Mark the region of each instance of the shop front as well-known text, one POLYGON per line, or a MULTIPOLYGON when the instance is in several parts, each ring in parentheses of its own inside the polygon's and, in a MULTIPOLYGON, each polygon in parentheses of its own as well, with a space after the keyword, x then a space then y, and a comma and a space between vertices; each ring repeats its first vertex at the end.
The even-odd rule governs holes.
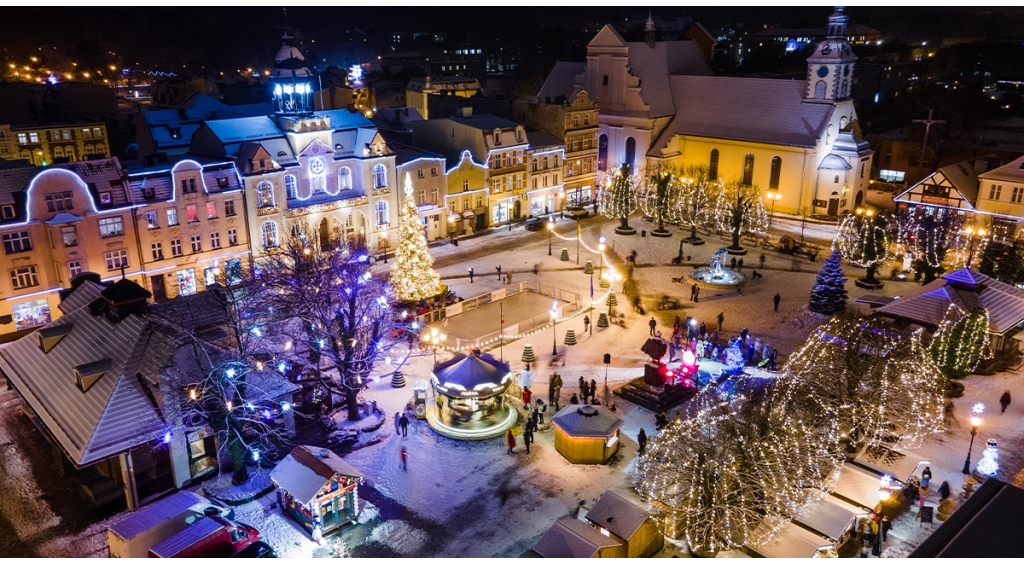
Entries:
POLYGON ((15 304, 12 308, 12 316, 16 331, 47 324, 51 322, 51 312, 48 300, 45 298, 38 298, 30 301, 15 304))
POLYGON ((592 190, 592 186, 588 185, 580 185, 582 186, 571 187, 567 186, 565 190, 567 206, 586 206, 591 204, 593 200, 592 190))
POLYGON ((365 480, 365 476, 331 451, 313 446, 297 445, 271 472, 271 479, 278 488, 278 500, 283 512, 288 515, 300 525, 316 540, 358 519, 358 495, 356 487, 365 480))

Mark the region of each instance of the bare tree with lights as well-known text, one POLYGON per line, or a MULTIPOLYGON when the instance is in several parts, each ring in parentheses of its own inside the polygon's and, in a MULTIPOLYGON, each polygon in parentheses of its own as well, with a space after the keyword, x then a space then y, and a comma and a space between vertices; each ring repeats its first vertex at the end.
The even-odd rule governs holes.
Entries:
POLYGON ((849 318, 833 318, 813 332, 803 346, 793 354, 783 369, 779 382, 794 409, 804 420, 834 423, 844 444, 853 451, 866 444, 895 443, 908 447, 916 446, 925 436, 942 430, 945 402, 945 378, 921 340, 921 331, 906 333, 894 330, 891 325, 877 319, 849 318))
POLYGON ((680 207, 680 178, 668 171, 659 171, 647 177, 640 185, 637 198, 639 207, 645 215, 654 219, 659 226, 652 232, 652 236, 661 237, 670 237, 670 232, 664 228, 665 221, 677 221, 677 213, 680 207))
POLYGON ((741 253, 745 250, 740 244, 740 237, 746 234, 764 235, 767 231, 768 215, 758 188, 753 185, 748 185, 738 182, 733 182, 725 185, 716 203, 716 213, 719 229, 729 231, 732 236, 732 242, 728 250, 741 253))
POLYGON ((681 224, 690 228, 690 235, 683 240, 692 244, 702 244, 703 240, 697 235, 697 226, 705 226, 714 224, 718 198, 723 188, 716 180, 709 177, 709 169, 705 166, 691 166, 680 172, 679 197, 674 201, 678 206, 674 215, 681 224))
POLYGON ((633 174, 630 165, 622 164, 616 171, 605 176, 605 185, 598 195, 597 200, 601 214, 609 218, 619 220, 620 224, 615 230, 616 234, 627 235, 635 234, 636 230, 629 225, 628 218, 638 209, 637 188, 640 181, 633 174))
POLYGON ((738 397, 730 401, 714 397, 714 389, 708 389, 695 416, 672 423, 650 442, 646 453, 639 458, 633 476, 636 489, 650 501, 665 534, 673 538, 684 537, 693 553, 702 556, 712 556, 719 551, 768 541, 808 504, 824 496, 837 477, 841 463, 836 454, 835 433, 824 432, 817 425, 808 425, 793 416, 770 394, 752 398, 738 397))
POLYGON ((855 214, 848 215, 841 223, 831 249, 839 251, 844 260, 849 263, 866 269, 866 276, 856 281, 859 286, 874 287, 882 286, 875 276, 880 265, 893 258, 891 254, 890 241, 892 229, 888 218, 869 209, 858 208, 855 214))
POLYGON ((913 268, 916 274, 915 278, 923 277, 922 283, 928 284, 943 272, 949 251, 961 246, 965 240, 962 231, 964 219, 963 213, 929 206, 920 206, 906 214, 898 221, 899 232, 898 236, 899 246, 911 257, 913 268))

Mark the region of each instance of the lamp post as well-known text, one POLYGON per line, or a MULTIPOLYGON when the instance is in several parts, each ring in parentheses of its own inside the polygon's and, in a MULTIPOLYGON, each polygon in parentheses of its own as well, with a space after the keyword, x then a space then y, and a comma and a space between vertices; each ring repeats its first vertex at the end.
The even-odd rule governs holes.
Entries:
POLYGON ((581 228, 580 217, 578 216, 576 217, 577 225, 577 251, 576 264, 579 265, 580 245, 581 237, 582 233, 581 232, 581 228))
POLYGON ((966 267, 969 268, 972 264, 975 246, 979 239, 983 238, 989 233, 983 228, 978 228, 976 231, 973 227, 969 226, 964 229, 971 241, 970 245, 969 256, 966 267))
POLYGON ((454 231, 455 215, 448 215, 448 228, 450 236, 450 244, 454 244, 454 231))
POLYGON ((781 195, 776 188, 776 190, 768 190, 766 194, 767 197, 772 203, 770 218, 769 223, 769 227, 773 224, 775 202, 781 198, 781 195))
POLYGON ((382 244, 384 250, 383 253, 383 261, 386 265, 387 261, 387 251, 389 244, 388 238, 384 236, 381 240, 381 244, 382 244))
POLYGON ((552 308, 549 312, 552 319, 553 325, 553 350, 552 355, 557 357, 557 317, 558 313, 557 308, 557 300, 553 302, 552 308))
POLYGON ((970 421, 972 426, 971 437, 969 448, 962 472, 964 474, 970 474, 970 463, 971 453, 973 446, 973 441, 979 426, 983 420, 982 414, 984 410, 984 406, 982 403, 978 403, 973 406, 970 421))
POLYGON ((604 236, 600 236, 599 241, 598 248, 600 256, 599 279, 603 273, 603 253, 606 249, 605 240, 606 240, 604 236))
MULTIPOLYGON (((882 505, 885 501, 889 500, 892 494, 891 483, 892 478, 885 474, 880 481, 880 486, 877 491, 879 499, 879 513, 881 515, 882 505)), ((882 537, 887 532, 883 528, 887 522, 882 518, 879 523, 879 531, 876 536, 872 553, 878 557, 881 553, 881 547, 882 537)))
POLYGON ((433 347, 433 354, 434 364, 436 364, 436 352, 438 347, 446 340, 447 336, 446 334, 440 331, 436 327, 431 329, 427 335, 425 340, 433 347))
POLYGON ((552 256, 552 237, 553 231, 555 224, 550 215, 547 222, 547 227, 549 231, 549 256, 552 256))

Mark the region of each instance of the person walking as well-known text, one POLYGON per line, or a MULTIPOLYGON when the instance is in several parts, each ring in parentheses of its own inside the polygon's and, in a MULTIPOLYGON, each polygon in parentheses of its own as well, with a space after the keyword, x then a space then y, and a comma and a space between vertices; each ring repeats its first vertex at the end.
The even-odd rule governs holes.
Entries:
POLYGON ((407 465, 408 455, 405 447, 403 445, 400 450, 400 459, 404 470, 408 471, 407 470, 407 465))
POLYGON ((396 412, 394 418, 394 422, 396 434, 396 436, 401 434, 400 424, 400 420, 401 416, 400 412, 396 412))
POLYGON ((724 322, 724 312, 720 312, 717 317, 718 327, 719 331, 723 330, 724 322))
POLYGON ((586 395, 586 385, 587 387, 586 381, 583 376, 580 376, 578 381, 578 385, 580 392, 581 395, 585 397, 586 395))
POLYGON ((638 438, 637 439, 639 447, 639 454, 642 455, 645 453, 646 446, 648 438, 644 429, 641 428, 638 434, 638 438))
POLYGON ((501 272, 502 268, 500 264, 497 267, 496 265, 497 276, 497 280, 501 282, 502 278, 501 272))
POLYGON ((533 431, 528 427, 523 434, 523 438, 525 447, 525 453, 528 454, 530 453, 530 445, 534 442, 533 431))
POLYGON ((943 501, 948 498, 950 494, 950 486, 948 481, 944 481, 939 488, 940 497, 943 501))
POLYGON ((737 266, 737 259, 736 257, 732 257, 730 261, 730 265, 733 270, 735 270, 737 266))
POLYGON ((681 322, 679 316, 675 316, 673 327, 673 336, 677 335, 680 331, 681 322))
POLYGON ((1004 413, 1011 402, 1011 398, 1010 391, 1006 390, 999 400, 1001 407, 1001 414, 1004 413))
POLYGON ((506 276, 507 284, 511 285, 512 281, 512 272, 507 272, 506 276))
POLYGON ((759 258, 760 266, 760 267, 763 271, 765 263, 766 259, 766 256, 762 253, 759 258))
POLYGON ((691 294, 690 301, 695 301, 695 297, 698 289, 698 284, 694 283, 691 288, 691 294))
POLYGON ((779 293, 776 293, 774 297, 773 296, 774 311, 777 312, 778 310, 779 305, 781 301, 781 297, 779 293))
POLYGON ((584 322, 584 332, 588 332, 589 328, 591 322, 589 316, 585 315, 583 322, 584 322))
POLYGON ((587 404, 589 395, 590 395, 590 390, 589 385, 584 379, 581 384, 581 388, 580 397, 581 401, 585 404, 587 404))
POLYGON ((541 398, 537 398, 536 403, 537 408, 535 413, 537 420, 537 424, 543 424, 543 414, 546 410, 546 406, 541 398))
POLYGON ((401 428, 402 436, 407 438, 407 433, 409 424, 409 420, 404 412, 401 416, 399 422, 401 428))
POLYGON ((744 262, 743 258, 739 258, 738 262, 737 263, 737 269, 738 271, 742 271, 743 266, 744 262))
POLYGON ((650 336, 654 336, 657 323, 653 315, 648 324, 650 329, 650 336))
POLYGON ((704 339, 707 334, 707 328, 705 323, 701 322, 699 329, 699 334, 701 339, 704 339))
POLYGON ((554 396, 549 403, 553 403, 556 407, 555 408, 556 412, 558 411, 560 402, 560 391, 563 385, 561 376, 557 373, 555 373, 554 378, 554 396))
POLYGON ((696 286, 694 293, 693 301, 696 303, 699 303, 699 299, 700 287, 696 286))
POLYGON ((475 271, 474 272, 474 268, 469 268, 468 271, 470 282, 471 283, 473 283, 473 279, 475 271))
POLYGON ((513 454, 513 450, 516 446, 516 442, 513 433, 511 429, 509 429, 506 434, 506 439, 508 447, 508 454, 513 454))
POLYGON ((596 380, 591 378, 590 384, 591 404, 592 402, 593 404, 596 399, 596 380))
POLYGON ((528 407, 531 405, 532 395, 532 391, 528 387, 524 387, 522 391, 522 398, 524 406, 528 407))

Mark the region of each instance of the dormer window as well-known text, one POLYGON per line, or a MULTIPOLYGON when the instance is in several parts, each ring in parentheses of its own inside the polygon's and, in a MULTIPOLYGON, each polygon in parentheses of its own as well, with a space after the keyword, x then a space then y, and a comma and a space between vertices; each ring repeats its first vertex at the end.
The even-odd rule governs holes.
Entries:
POLYGON ((500 130, 495 130, 493 133, 493 141, 495 145, 501 145, 500 130))
POLYGON ((71 332, 74 326, 73 323, 65 323, 61 325, 47 327, 40 329, 37 333, 40 348, 44 354, 48 352, 67 335, 71 332))
POLYGON ((170 135, 172 139, 180 139, 181 137, 181 128, 170 128, 170 135))
POLYGON ((222 178, 217 178, 217 181, 218 187, 223 188, 227 188, 229 185, 229 179, 226 177, 220 177, 222 178))
POLYGON ((77 366, 73 369, 77 387, 83 392, 87 391, 111 368, 113 361, 109 358, 99 360, 77 366))
POLYGON ((15 216, 14 206, 10 205, 4 205, 0 207, 0 218, 5 219, 13 219, 15 216))

